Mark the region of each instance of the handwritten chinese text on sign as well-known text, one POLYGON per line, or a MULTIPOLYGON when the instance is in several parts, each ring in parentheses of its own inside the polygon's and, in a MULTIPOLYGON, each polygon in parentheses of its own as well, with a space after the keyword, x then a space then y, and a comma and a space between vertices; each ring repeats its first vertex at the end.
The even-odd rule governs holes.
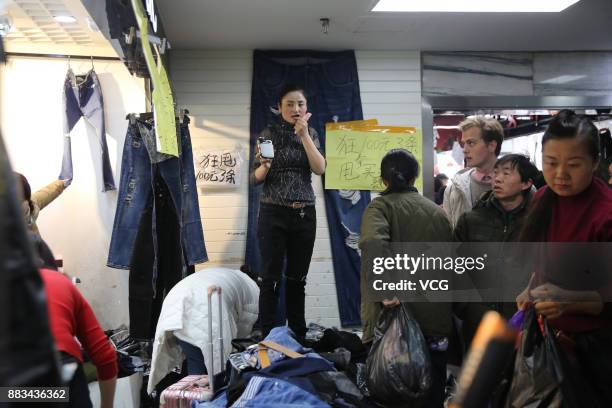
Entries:
MULTIPOLYGON (((422 169, 422 133, 420 129, 408 127, 394 127, 373 126, 364 128, 342 129, 327 129, 326 134, 326 153, 327 167, 325 175, 325 189, 344 189, 381 191, 385 189, 380 179, 380 164, 383 157, 388 151, 394 148, 403 148, 411 152, 417 159, 422 169)), ((422 192, 422 179, 419 174, 414 186, 422 192)))
POLYGON ((196 173, 196 181, 199 186, 216 186, 235 187, 241 185, 243 159, 241 153, 235 150, 219 150, 215 151, 197 151, 194 156, 196 173))

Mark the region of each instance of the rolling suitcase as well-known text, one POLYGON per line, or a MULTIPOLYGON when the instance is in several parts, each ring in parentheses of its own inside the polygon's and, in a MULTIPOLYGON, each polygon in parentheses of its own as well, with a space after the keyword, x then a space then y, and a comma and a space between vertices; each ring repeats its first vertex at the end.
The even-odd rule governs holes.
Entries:
POLYGON ((210 367, 206 367, 210 375, 193 375, 185 377, 181 380, 165 389, 160 396, 160 408, 191 408, 191 401, 209 401, 213 398, 215 391, 215 384, 221 381, 223 377, 222 373, 217 375, 217 379, 213 374, 215 371, 213 343, 212 316, 212 297, 213 293, 217 292, 218 300, 219 322, 219 335, 220 367, 224 367, 223 354, 224 356, 223 343, 222 293, 221 288, 217 286, 210 286, 208 289, 208 321, 209 341, 207 345, 211 356, 210 367))

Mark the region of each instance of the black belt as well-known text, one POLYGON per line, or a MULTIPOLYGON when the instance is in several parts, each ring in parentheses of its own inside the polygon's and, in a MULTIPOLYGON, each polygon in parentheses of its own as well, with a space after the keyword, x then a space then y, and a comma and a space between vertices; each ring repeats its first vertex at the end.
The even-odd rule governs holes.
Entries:
POLYGON ((286 207, 297 210, 298 209, 303 209, 310 206, 314 206, 314 204, 302 202, 299 202, 295 201, 297 202, 285 203, 276 203, 262 202, 262 204, 267 205, 272 205, 286 207))

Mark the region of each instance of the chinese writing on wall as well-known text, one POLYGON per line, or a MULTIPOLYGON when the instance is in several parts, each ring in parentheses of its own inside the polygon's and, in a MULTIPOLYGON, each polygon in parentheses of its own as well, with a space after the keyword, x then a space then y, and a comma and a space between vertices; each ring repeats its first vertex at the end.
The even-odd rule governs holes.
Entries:
POLYGON ((221 151, 205 151, 197 152, 194 157, 196 172, 196 181, 198 185, 207 186, 239 186, 241 183, 241 172, 243 160, 239 151, 233 150, 225 150, 221 151))

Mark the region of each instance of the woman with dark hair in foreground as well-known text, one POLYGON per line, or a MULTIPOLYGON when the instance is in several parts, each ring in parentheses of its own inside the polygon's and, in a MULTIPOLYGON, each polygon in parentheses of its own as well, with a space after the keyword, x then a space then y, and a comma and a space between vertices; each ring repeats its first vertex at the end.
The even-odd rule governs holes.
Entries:
MULTIPOLYGON (((393 149, 386 154, 381 162, 381 177, 386 189, 370 203, 363 215, 361 228, 360 247, 362 251, 362 260, 380 255, 371 253, 394 242, 452 242, 452 229, 446 213, 433 202, 423 197, 413 185, 419 173, 419 165, 414 155, 403 149, 393 149)), ((451 307, 449 303, 434 302, 430 303, 403 303, 418 323, 428 344, 448 344, 447 339, 452 331, 451 307)), ((368 269, 367 262, 362 261, 361 274, 361 316, 363 327, 362 342, 367 343, 372 342, 376 325, 382 309, 399 306, 399 300, 388 300, 378 302, 368 299, 366 287, 366 274, 373 272, 368 269)), ((432 367, 432 385, 426 407, 442 407, 444 402, 444 388, 446 380, 446 368, 447 354, 445 349, 438 347, 430 349, 432 367)))

